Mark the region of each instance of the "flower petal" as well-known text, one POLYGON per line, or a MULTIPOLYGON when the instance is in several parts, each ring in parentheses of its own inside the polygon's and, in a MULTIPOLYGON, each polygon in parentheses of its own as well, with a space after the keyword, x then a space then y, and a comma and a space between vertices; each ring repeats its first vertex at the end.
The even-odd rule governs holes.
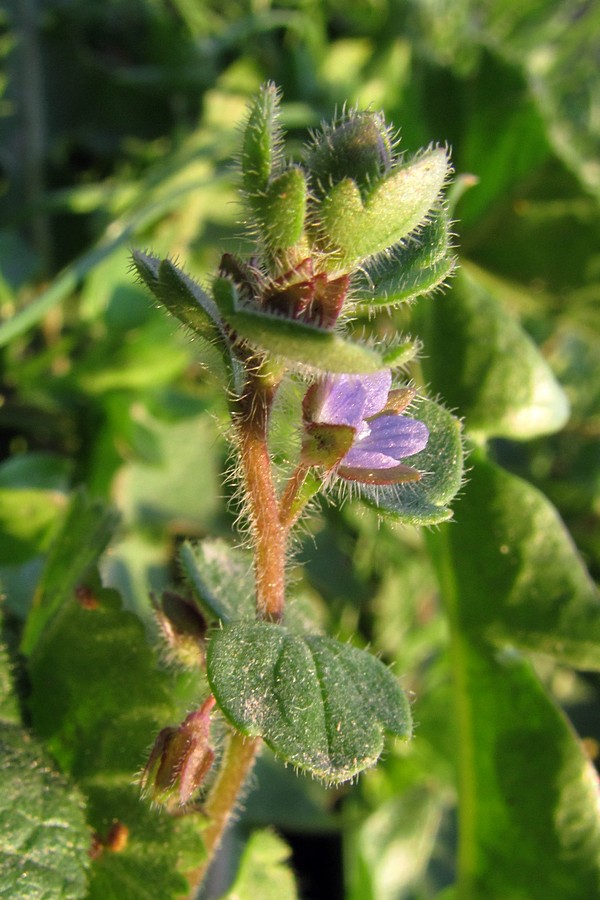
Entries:
POLYGON ((322 423, 346 425, 359 429, 364 419, 382 410, 385 406, 391 385, 391 373, 388 369, 369 375, 351 375, 329 376, 319 385, 314 401, 313 421, 322 423))
POLYGON ((354 468, 360 467, 368 469, 391 468, 397 465, 403 459, 423 450, 427 444, 429 436, 428 430, 424 423, 407 417, 394 415, 384 415, 370 422, 368 434, 358 439, 342 459, 342 465, 354 468))

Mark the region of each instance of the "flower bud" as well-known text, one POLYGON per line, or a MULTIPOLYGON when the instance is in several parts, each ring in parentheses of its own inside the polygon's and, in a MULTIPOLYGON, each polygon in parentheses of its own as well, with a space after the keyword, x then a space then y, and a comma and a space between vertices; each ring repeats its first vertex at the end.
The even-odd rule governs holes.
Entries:
POLYGON ((153 598, 155 614, 160 630, 176 660, 189 669, 204 665, 204 647, 207 628, 206 620, 193 601, 184 596, 171 591, 164 591, 159 602, 153 598))
POLYGON ((335 325, 347 294, 350 279, 346 274, 330 280, 325 272, 314 273, 312 258, 306 258, 291 270, 273 281, 264 291, 263 302, 265 309, 321 328, 331 328, 335 325))
POLYGON ((214 760, 214 752, 209 743, 210 715, 216 699, 211 695, 200 708, 192 713, 177 727, 166 727, 159 732, 147 763, 140 779, 142 790, 148 793, 154 801, 165 804, 175 797, 179 805, 185 805, 202 784, 214 760))
POLYGON ((393 162, 392 143, 388 129, 381 114, 366 112, 355 112, 331 128, 325 128, 322 133, 316 135, 308 156, 307 162, 317 182, 324 190, 344 179, 350 178, 356 183, 361 191, 373 187, 386 176, 393 162))

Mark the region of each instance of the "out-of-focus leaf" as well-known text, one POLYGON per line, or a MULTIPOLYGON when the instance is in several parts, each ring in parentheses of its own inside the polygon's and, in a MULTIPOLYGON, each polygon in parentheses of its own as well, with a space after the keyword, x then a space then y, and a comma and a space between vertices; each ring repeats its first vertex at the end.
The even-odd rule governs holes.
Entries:
POLYGON ((556 511, 545 497, 532 486, 488 462, 475 457, 465 490, 456 511, 456 522, 439 539, 446 565, 452 568, 457 593, 460 597, 461 626, 501 645, 507 644, 547 654, 578 668, 600 669, 600 597, 556 511))
POLYGON ((199 865, 205 853, 201 838, 202 821, 197 816, 188 816, 175 819, 149 806, 140 799, 139 792, 134 786, 125 784, 118 786, 103 784, 99 781, 88 785, 90 816, 99 839, 103 843, 91 866, 89 891, 85 900, 163 900, 178 900, 189 893, 189 885, 183 873, 191 871, 199 865), (111 837, 116 832, 122 843, 111 847, 111 837))
POLYGON ((222 469, 224 452, 216 427, 208 409, 204 408, 202 413, 183 418, 175 422, 147 417, 145 424, 153 436, 161 465, 148 465, 141 461, 132 461, 123 468, 117 487, 117 499, 126 521, 154 526, 174 523, 184 533, 193 533, 213 527, 220 504, 220 473, 222 469))
POLYGON ((54 527, 65 505, 64 495, 50 491, 19 489, 14 490, 0 488, 0 565, 15 565, 26 561, 46 549, 54 527))
POLYGON ((428 351, 422 365, 427 379, 434 390, 440 390, 447 404, 465 417, 465 427, 472 432, 525 440, 558 430, 565 424, 569 412, 568 401, 538 349, 517 323, 501 306, 502 284, 494 290, 480 280, 476 269, 469 267, 459 272, 443 302, 431 304, 424 332, 424 341, 428 351))
POLYGON ((600 13, 596 5, 587 3, 555 3, 550 0, 540 3, 528 1, 509 10, 502 4, 490 4, 483 19, 484 27, 500 54, 524 70, 528 79, 531 93, 544 117, 548 136, 557 152, 575 173, 587 190, 600 197, 600 166, 598 162, 598 129, 595 113, 600 96, 600 79, 597 66, 598 38, 600 31, 600 13))
POLYGON ((343 782, 375 763, 383 750, 384 731, 408 739, 412 729, 409 704, 391 672, 377 659, 367 652, 319 635, 295 635, 280 625, 261 623, 234 623, 214 633, 209 644, 207 667, 210 684, 219 706, 233 725, 245 734, 262 737, 283 759, 329 783, 343 782))
POLYGON ((36 732, 44 739, 63 769, 74 772, 80 777, 108 771, 131 778, 144 759, 145 752, 159 727, 173 715, 173 699, 169 696, 170 679, 158 669, 155 658, 147 644, 142 624, 136 616, 120 608, 120 601, 115 592, 103 589, 90 576, 77 601, 72 595, 62 596, 58 625, 50 628, 36 647, 29 666, 31 689, 28 705, 36 732))
POLYGON ((357 483, 358 495, 380 510, 407 524, 414 525, 432 525, 451 518, 452 512, 448 505, 460 488, 463 470, 463 455, 459 421, 440 405, 431 400, 417 399, 410 407, 410 416, 424 422, 429 430, 429 440, 424 450, 406 460, 411 466, 424 474, 419 482, 390 485, 369 485, 357 483))
POLYGON ((0 721, 9 724, 21 724, 21 716, 18 699, 14 691, 10 659, 6 647, 0 642, 0 721))
POLYGON ((48 756, 26 731, 16 725, 2 722, 0 726, 0 829, 2 836, 0 851, 0 895, 28 900, 46 900, 51 897, 80 898, 87 896, 87 876, 91 835, 85 820, 83 798, 79 792, 55 771, 48 756))
POLYGON ((598 804, 598 777, 565 719, 546 694, 527 664, 512 654, 494 656, 481 645, 477 645, 455 633, 455 682, 460 692, 457 702, 457 735, 461 799, 459 869, 456 896, 485 900, 547 900, 550 896, 570 900, 597 896, 600 891, 600 818, 598 804))
POLYGON ((27 620, 21 646, 22 652, 28 655, 32 653, 49 624, 70 599, 73 604, 76 589, 92 565, 108 544, 117 523, 116 513, 100 502, 92 500, 81 490, 74 494, 60 531, 55 537, 46 562, 32 609, 27 620))
POLYGON ((186 541, 181 547, 179 559, 183 573, 199 605, 210 619, 231 622, 234 618, 255 618, 255 598, 252 583, 252 562, 250 553, 235 550, 223 540, 207 540, 193 545, 186 541))
POLYGON ((224 895, 223 900, 292 900, 297 900, 298 894, 293 873, 287 864, 290 857, 290 850, 281 838, 269 831, 255 831, 250 837, 243 853, 237 877, 231 889, 224 895))
POLYGON ((348 862, 351 873, 349 879, 351 887, 347 900, 408 900, 428 864, 441 819, 442 807, 430 791, 422 788, 416 788, 384 803, 364 821, 351 839, 351 849, 348 855, 348 862))

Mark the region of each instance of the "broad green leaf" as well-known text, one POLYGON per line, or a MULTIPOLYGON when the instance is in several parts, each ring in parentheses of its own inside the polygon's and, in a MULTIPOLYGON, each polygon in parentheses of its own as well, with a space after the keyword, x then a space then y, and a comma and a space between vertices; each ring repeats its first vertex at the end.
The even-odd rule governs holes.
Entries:
POLYGON ((102 503, 88 498, 82 490, 74 494, 60 530, 52 543, 34 602, 25 627, 21 649, 27 656, 32 653, 47 627, 68 601, 74 602, 75 591, 86 575, 90 567, 106 547, 117 524, 117 515, 102 503))
POLYGON ((462 627, 482 635, 500 645, 510 645, 548 654, 561 661, 583 669, 600 669, 600 597, 555 509, 536 488, 475 455, 464 491, 456 511, 456 521, 440 540, 447 566, 452 568, 461 606, 462 627))
POLYGON ((455 261, 449 254, 448 217, 442 209, 435 213, 412 241, 401 243, 393 247, 385 254, 368 261, 363 265, 353 282, 352 295, 361 305, 372 307, 384 307, 412 300, 439 287, 453 270, 455 261))
POLYGON ((409 412, 410 417, 424 422, 429 430, 429 440, 424 450, 405 460, 408 464, 423 473, 421 480, 413 483, 401 483, 393 485, 372 485, 355 483, 359 497, 378 509, 407 524, 414 525, 432 525, 452 518, 452 511, 448 505, 456 495, 462 482, 463 456, 460 426, 459 421, 440 405, 428 399, 418 399, 412 403, 409 412))
POLYGON ((203 854, 200 836, 201 820, 174 819, 142 802, 134 780, 146 761, 153 740, 162 726, 179 724, 197 697, 199 686, 184 677, 177 678, 160 667, 139 618, 122 608, 116 592, 101 588, 96 579, 88 579, 88 591, 83 604, 65 598, 62 609, 29 661, 30 692, 28 707, 33 727, 65 771, 72 773, 89 799, 89 822, 101 841, 106 843, 115 822, 125 826, 123 845, 113 849, 108 846, 92 861, 90 895, 93 900, 149 900, 158 896, 174 900, 186 892, 186 882, 181 873, 198 866, 203 854))
POLYGON ((396 244, 416 229, 435 205, 449 172, 449 162, 445 150, 438 148, 427 152, 410 164, 400 168, 378 186, 364 202, 357 184, 351 178, 340 181, 325 196, 314 213, 319 240, 332 255, 332 264, 346 266, 355 264, 396 244))
POLYGON ((423 336, 427 354, 423 362, 424 373, 432 389, 440 391, 449 407, 454 408, 465 417, 465 426, 470 432, 521 439, 527 439, 559 430, 566 422, 569 413, 568 400, 538 349, 516 321, 501 305, 502 285, 497 283, 495 289, 490 288, 489 282, 483 283, 476 269, 470 266, 461 268, 443 302, 431 304, 423 336))
POLYGON ((215 297, 223 316, 237 336, 259 350, 269 352, 299 367, 323 372, 356 373, 374 372, 387 367, 381 355, 362 344, 345 339, 335 332, 317 328, 296 320, 252 310, 238 305, 234 285, 224 277, 214 281, 215 297))
POLYGON ((247 843, 243 853, 237 877, 231 889, 223 896, 222 900, 285 900, 297 900, 298 896, 293 873, 287 864, 291 854, 285 842, 271 831, 263 830, 253 833, 247 843))
POLYGON ((69 596, 63 597, 58 615, 37 646, 29 662, 30 692, 28 707, 36 733, 43 739, 63 769, 74 773, 81 778, 113 773, 130 780, 143 762, 147 750, 160 727, 171 722, 173 715, 178 715, 176 698, 171 695, 176 681, 158 668, 156 659, 148 645, 142 622, 135 615, 122 609, 117 593, 102 588, 95 578, 88 576, 85 595, 80 602, 69 596))
POLYGON ((85 822, 83 798, 79 792, 55 771, 49 757, 27 732, 16 725, 3 722, 0 726, 0 831, 2 838, 0 849, 0 895, 21 900, 46 900, 51 897, 80 898, 87 896, 87 873, 90 863, 91 832, 85 822))
POLYGON ((502 657, 455 633, 454 678, 457 691, 457 734, 460 795, 458 897, 467 900, 546 900, 551 897, 566 900, 597 897, 600 893, 600 817, 598 805, 598 777, 562 713, 551 702, 528 665, 511 652, 502 657))
POLYGON ((409 703, 391 672, 377 659, 367 652, 319 635, 295 635, 282 626, 261 622, 257 623, 234 623, 213 634, 208 648, 207 669, 211 688, 223 713, 237 729, 248 735, 261 736, 283 759, 329 783, 345 782, 376 762, 383 749, 385 731, 406 739, 412 734, 409 703))
POLYGON ((123 845, 112 849, 108 846, 101 851, 91 865, 89 890, 85 900, 179 900, 189 894, 189 885, 183 873, 192 871, 202 862, 205 852, 201 838, 202 818, 193 815, 174 818, 151 807, 141 799, 135 786, 124 784, 117 786, 104 784, 101 779, 88 785, 90 817, 99 838, 104 841, 114 832, 115 825, 124 826, 123 845))

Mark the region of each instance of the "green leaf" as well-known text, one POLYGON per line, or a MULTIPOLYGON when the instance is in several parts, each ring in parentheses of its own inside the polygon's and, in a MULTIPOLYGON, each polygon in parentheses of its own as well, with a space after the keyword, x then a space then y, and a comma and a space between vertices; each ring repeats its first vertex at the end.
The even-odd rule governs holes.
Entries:
POLYGON ((64 496, 58 492, 30 489, 8 489, 0 488, 0 565, 16 565, 24 562, 46 549, 54 527, 65 505, 64 496))
POLYGON ((361 268, 352 285, 352 297, 362 305, 380 307, 410 301, 439 287, 453 270, 455 261, 449 254, 448 218, 444 210, 437 210, 413 240, 393 246, 387 253, 366 262, 361 268))
POLYGON ((217 278, 214 284, 215 297, 224 317, 237 336, 259 350, 269 352, 299 367, 323 372, 356 373, 374 372, 387 367, 383 359, 376 351, 361 344, 346 340, 334 332, 310 326, 296 320, 239 307, 234 285, 226 278, 217 278))
POLYGON ((157 667, 157 661, 147 644, 143 624, 133 613, 123 610, 116 592, 101 588, 96 579, 88 576, 86 602, 80 604, 70 597, 64 597, 56 620, 37 645, 29 663, 30 692, 28 707, 36 733, 43 738, 62 768, 83 777, 117 772, 130 780, 138 769, 156 732, 177 713, 176 699, 170 695, 175 682, 157 667))
POLYGON ((91 869, 89 890, 85 900, 177 900, 188 895, 190 886, 182 872, 190 872, 201 863, 205 855, 201 832, 204 823, 199 816, 191 815, 174 818, 143 803, 135 786, 125 784, 118 786, 92 782, 88 787, 91 820, 100 838, 105 841, 117 822, 126 827, 124 847, 111 850, 110 845, 94 859, 91 869))
POLYGON ((91 566, 106 547, 117 524, 118 515, 101 502, 88 498, 83 491, 78 491, 73 496, 60 531, 56 536, 50 549, 30 614, 25 627, 21 647, 22 652, 27 655, 32 653, 49 624, 56 616, 66 602, 73 600, 76 588, 80 585, 91 566))
POLYGON ((14 692, 11 663, 7 649, 3 643, 0 643, 0 721, 13 724, 21 724, 21 715, 18 698, 14 692))
POLYGON ((219 327, 219 313, 214 301, 204 292, 202 288, 168 259, 160 259, 134 249, 132 256, 135 268, 146 285, 165 308, 196 334, 210 341, 223 337, 219 327))
POLYGON ((438 785, 434 790, 418 786, 379 804, 378 808, 361 823, 355 834, 351 836, 348 857, 350 871, 349 880, 350 889, 347 893, 348 900, 395 900, 415 896, 415 890, 429 862, 438 833, 442 813, 441 792, 438 785))
POLYGON ((432 525, 453 517, 448 505, 456 495, 462 483, 463 465, 463 453, 459 421, 441 406, 433 401, 421 398, 412 403, 409 412, 410 416, 425 423, 429 430, 429 439, 425 449, 407 460, 410 466, 423 473, 421 480, 417 482, 388 485, 373 485, 356 483, 358 496, 381 511, 388 513, 400 521, 412 525, 432 525))
POLYGON ((271 831, 261 830, 253 833, 247 843, 243 853, 237 877, 231 889, 223 896, 222 900, 293 900, 297 900, 298 896, 293 873, 288 865, 291 853, 284 841, 271 831))
POLYGON ((262 194, 249 197, 248 202, 252 209, 259 229, 261 238, 270 249, 285 249, 291 247, 299 241, 303 234, 307 200, 307 187, 304 172, 298 167, 292 167, 273 180, 262 194))
POLYGON ((437 148, 425 153, 414 162, 397 170, 376 188, 364 202, 357 184, 352 179, 345 179, 334 186, 323 199, 315 213, 316 225, 319 241, 331 254, 335 265, 353 265, 396 244, 416 229, 435 205, 449 172, 449 162, 445 149, 437 148))
POLYGON ((529 666, 514 654, 494 655, 455 634, 454 679, 460 693, 457 704, 457 738, 461 800, 459 866, 456 896, 476 900, 546 900, 551 897, 573 900, 600 895, 600 823, 597 775, 564 717, 547 696, 529 666))
POLYGON ((567 399, 547 364, 530 338, 502 306, 502 284, 483 280, 475 267, 465 265, 455 278, 451 290, 440 303, 431 306, 423 337, 427 353, 423 363, 424 373, 431 387, 442 392, 445 402, 465 417, 465 426, 471 432, 526 440, 558 430, 566 423, 569 411, 567 399))
POLYGON ((280 101, 278 89, 271 81, 262 86, 260 91, 251 104, 248 113, 247 121, 244 129, 241 154, 242 181, 244 189, 248 195, 259 195, 265 191, 273 173, 281 163, 281 148, 282 140, 280 127, 278 123, 280 101))
POLYGON ((550 655, 561 661, 583 669, 600 669, 600 597, 555 509, 543 495, 532 486, 475 455, 453 527, 444 534, 446 562, 454 571, 456 590, 460 597, 462 626, 500 645, 507 644, 550 655))
POLYGON ((46 900, 51 897, 79 898, 87 896, 87 875, 91 834, 85 822, 83 799, 77 790, 55 771, 48 756, 26 731, 13 724, 1 723, 0 728, 0 830, 2 837, 0 852, 0 895, 25 900, 46 900))
POLYGON ((237 729, 248 735, 261 736, 284 760, 330 783, 345 782, 376 762, 382 752, 385 731, 406 739, 411 735, 411 720, 408 702, 391 672, 377 659, 367 652, 319 635, 294 635, 281 625, 261 623, 234 623, 214 633, 208 648, 207 669, 211 688, 223 713, 237 729))
POLYGON ((209 619, 228 623, 235 619, 248 618, 255 619, 255 598, 252 581, 251 568, 251 553, 236 549, 221 539, 207 539, 194 545, 186 541, 180 549, 179 560, 184 575, 200 607, 209 619))
MULTIPOLYGON (((179 562, 184 576, 198 605, 209 621, 219 621, 227 624, 240 619, 255 621, 256 615, 256 598, 252 568, 252 554, 248 551, 235 547, 223 540, 210 538, 193 544, 187 541, 180 547, 179 562)), ((286 602, 285 620, 287 626, 296 633, 315 631, 314 610, 298 590, 290 589, 286 602)))
POLYGON ((116 592, 102 588, 96 579, 88 578, 88 597, 84 605, 65 598, 63 608, 29 660, 30 697, 27 704, 33 726, 64 770, 72 773, 89 799, 89 822, 103 842, 116 822, 127 829, 123 847, 112 849, 108 845, 92 864, 89 898, 95 900, 152 900, 157 897, 174 900, 187 892, 186 879, 180 874, 197 866, 203 857, 200 833, 202 819, 175 819, 142 802, 134 783, 160 728, 180 722, 198 696, 197 674, 192 682, 184 676, 177 678, 160 667, 139 618, 122 607, 116 592))

